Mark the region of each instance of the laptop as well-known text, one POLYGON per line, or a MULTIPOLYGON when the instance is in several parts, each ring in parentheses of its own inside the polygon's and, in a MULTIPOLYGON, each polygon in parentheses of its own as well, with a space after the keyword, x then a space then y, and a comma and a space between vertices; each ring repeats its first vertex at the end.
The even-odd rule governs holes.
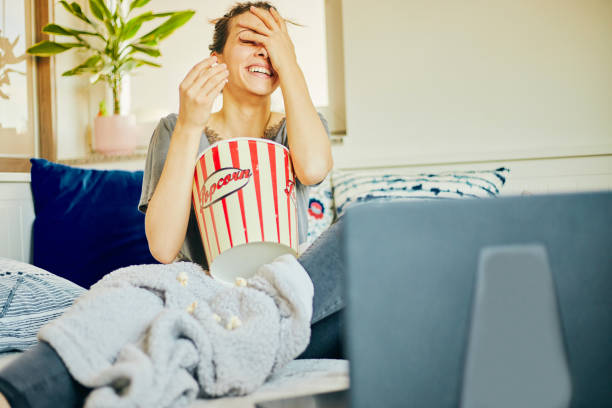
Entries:
POLYGON ((366 407, 571 407, 611 406, 612 402, 612 193, 514 197, 484 200, 410 201, 366 204, 347 209, 342 233, 347 303, 345 345, 351 364, 350 390, 260 403, 258 407, 366 407))
POLYGON ((612 402, 612 193, 514 197, 480 200, 454 200, 411 202, 368 203, 348 209, 343 232, 346 279, 346 348, 351 364, 350 405, 354 407, 517 407, 579 407, 610 406, 612 402))

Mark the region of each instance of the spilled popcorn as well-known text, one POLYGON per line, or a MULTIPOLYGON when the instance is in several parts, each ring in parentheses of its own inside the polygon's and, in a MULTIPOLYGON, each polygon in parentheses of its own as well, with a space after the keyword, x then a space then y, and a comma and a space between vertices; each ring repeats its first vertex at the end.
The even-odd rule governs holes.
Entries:
POLYGON ((188 275, 184 272, 180 272, 177 277, 177 279, 182 286, 186 286, 187 284, 188 279, 188 275))
POLYGON ((197 306, 197 301, 195 301, 191 303, 186 309, 188 313, 193 314, 197 306))
POLYGON ((241 277, 237 277, 236 276, 235 281, 236 286, 243 287, 245 287, 247 285, 247 281, 243 278, 241 277))
POLYGON ((231 316, 230 320, 227 322, 226 329, 229 330, 233 330, 241 326, 242 324, 241 320, 236 316, 231 316))

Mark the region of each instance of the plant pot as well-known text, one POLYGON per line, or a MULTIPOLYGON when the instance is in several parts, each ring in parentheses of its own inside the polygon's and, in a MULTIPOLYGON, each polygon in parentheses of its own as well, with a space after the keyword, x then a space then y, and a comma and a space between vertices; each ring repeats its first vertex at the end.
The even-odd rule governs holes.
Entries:
POLYGON ((93 150, 96 152, 108 155, 130 154, 133 153, 137 145, 136 121, 134 115, 112 115, 108 116, 97 116, 94 120, 94 127, 93 150))

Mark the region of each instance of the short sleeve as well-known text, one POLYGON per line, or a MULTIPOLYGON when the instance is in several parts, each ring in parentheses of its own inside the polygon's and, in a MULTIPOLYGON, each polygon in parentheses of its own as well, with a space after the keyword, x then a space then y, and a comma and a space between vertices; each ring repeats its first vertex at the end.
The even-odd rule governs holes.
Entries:
POLYGON ((138 206, 138 210, 143 213, 146 213, 149 202, 154 192, 161 175, 169 148, 171 135, 172 132, 169 126, 167 118, 162 118, 153 133, 148 149, 143 178, 142 190, 140 200, 138 206))
MULTIPOLYGON (((331 134, 329 128, 328 122, 327 121, 322 114, 318 112, 318 114, 329 138, 331 138, 331 134)), ((309 186, 310 188, 318 186, 325 181, 325 177, 324 179, 320 181, 321 182, 309 186)))
POLYGON ((331 137, 330 134, 329 126, 327 121, 323 115, 319 112, 317 112, 325 129, 328 136, 329 137, 331 137))

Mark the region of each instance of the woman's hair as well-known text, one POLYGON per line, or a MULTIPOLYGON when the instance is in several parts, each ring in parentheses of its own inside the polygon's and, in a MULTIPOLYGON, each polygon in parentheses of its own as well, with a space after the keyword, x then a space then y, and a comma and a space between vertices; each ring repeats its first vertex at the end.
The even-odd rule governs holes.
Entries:
MULTIPOLYGON (((257 1, 255 2, 247 2, 237 3, 222 17, 210 20, 210 24, 214 24, 214 29, 213 42, 209 46, 209 51, 222 54, 228 37, 230 20, 235 17, 249 11, 251 6, 268 10, 274 7, 273 5, 266 1, 257 1)), ((286 19, 285 21, 295 25, 300 25, 286 19)))

